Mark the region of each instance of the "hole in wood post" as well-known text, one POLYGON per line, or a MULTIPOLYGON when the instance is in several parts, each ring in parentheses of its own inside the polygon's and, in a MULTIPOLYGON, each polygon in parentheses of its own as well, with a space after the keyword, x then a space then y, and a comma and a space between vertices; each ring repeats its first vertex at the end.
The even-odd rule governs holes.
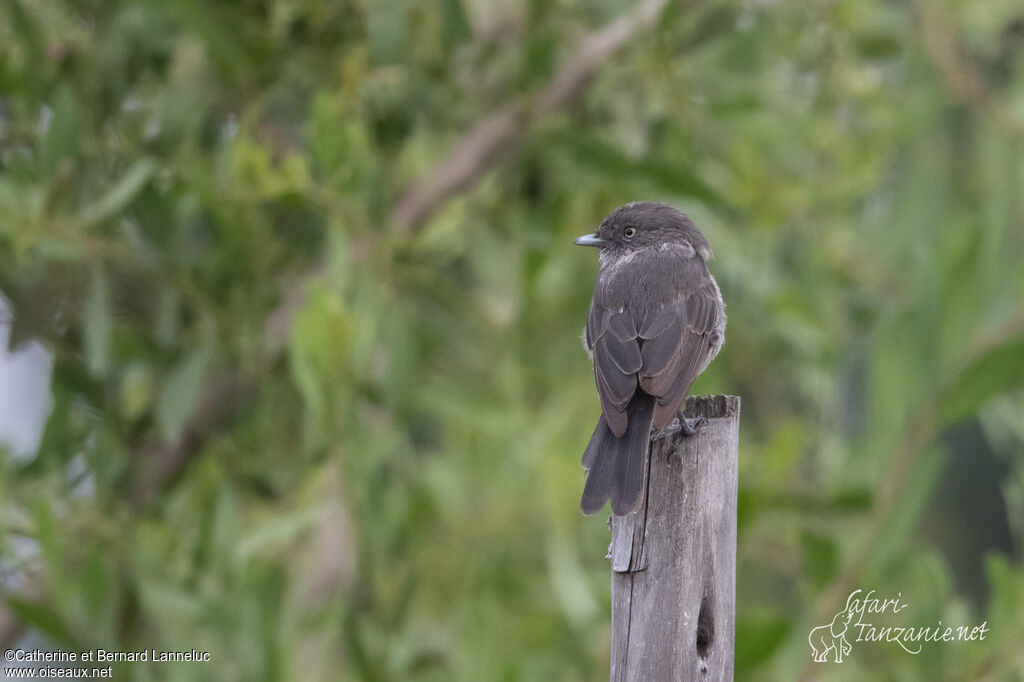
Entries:
POLYGON ((713 607, 713 603, 709 595, 706 594, 703 598, 697 620, 696 637, 696 650, 699 657, 703 659, 707 657, 709 651, 714 639, 714 625, 712 613, 713 607))

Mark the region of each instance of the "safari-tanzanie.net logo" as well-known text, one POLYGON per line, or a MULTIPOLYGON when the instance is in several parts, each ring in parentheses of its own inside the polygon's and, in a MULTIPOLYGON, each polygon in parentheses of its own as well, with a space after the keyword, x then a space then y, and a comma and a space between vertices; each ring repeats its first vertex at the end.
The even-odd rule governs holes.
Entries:
POLYGON ((964 625, 954 626, 944 625, 940 619, 936 625, 922 626, 902 626, 875 624, 875 616, 883 614, 898 614, 909 605, 902 600, 902 592, 894 598, 877 597, 874 589, 861 596, 863 591, 859 588, 849 595, 844 608, 836 614, 831 622, 812 629, 808 638, 813 660, 820 663, 832 660, 839 664, 852 650, 852 642, 884 642, 896 644, 910 654, 919 654, 925 644, 958 641, 973 641, 984 640, 988 631, 987 620, 979 625, 964 625))

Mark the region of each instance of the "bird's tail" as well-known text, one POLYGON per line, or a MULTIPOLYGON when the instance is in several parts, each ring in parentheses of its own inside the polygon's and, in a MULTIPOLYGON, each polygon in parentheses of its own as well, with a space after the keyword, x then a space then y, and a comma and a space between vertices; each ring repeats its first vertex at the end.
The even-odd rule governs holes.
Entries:
POLYGON ((655 398, 638 389, 627 408, 628 420, 627 428, 621 437, 615 437, 603 419, 600 419, 583 456, 582 466, 589 471, 581 500, 581 510, 588 515, 598 512, 610 497, 613 515, 623 516, 639 508, 643 498, 643 488, 655 398))

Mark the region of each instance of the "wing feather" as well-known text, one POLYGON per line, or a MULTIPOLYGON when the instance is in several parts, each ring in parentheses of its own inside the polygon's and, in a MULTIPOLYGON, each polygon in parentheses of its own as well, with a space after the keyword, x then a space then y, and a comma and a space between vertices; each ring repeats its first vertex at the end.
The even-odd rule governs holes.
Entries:
POLYGON ((623 373, 614 362, 603 339, 599 339, 595 349, 595 364, 608 389, 608 401, 618 407, 625 406, 633 396, 637 383, 636 373, 623 373))
POLYGON ((616 438, 625 434, 629 421, 627 407, 636 389, 638 380, 637 373, 642 363, 635 322, 631 314, 625 310, 621 302, 608 300, 608 288, 604 279, 599 279, 594 294, 587 325, 587 342, 593 353, 595 379, 605 422, 616 438))
POLYGON ((611 341, 602 338, 602 343, 611 359, 619 370, 621 372, 628 375, 635 375, 640 369, 642 365, 642 358, 640 349, 635 340, 625 342, 611 341))
POLYGON ((688 295, 663 306, 640 331, 640 337, 651 336, 644 342, 641 352, 643 364, 639 372, 639 386, 657 399, 653 420, 655 428, 664 428, 678 411, 703 365, 711 344, 710 338, 717 320, 717 296, 710 287, 701 287, 688 295))
POLYGON ((604 335, 607 330, 610 314, 608 310, 598 305, 596 299, 591 306, 588 316, 586 327, 586 333, 587 347, 592 350, 597 339, 604 335))
POLYGON ((635 342, 638 334, 635 322, 630 312, 623 310, 618 313, 611 316, 608 325, 608 329, 613 337, 622 342, 635 342))

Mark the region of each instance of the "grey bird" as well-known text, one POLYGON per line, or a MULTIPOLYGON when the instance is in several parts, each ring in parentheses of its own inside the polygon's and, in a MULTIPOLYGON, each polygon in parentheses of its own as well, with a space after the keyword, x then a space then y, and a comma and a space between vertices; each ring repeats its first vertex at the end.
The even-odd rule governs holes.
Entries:
POLYGON ((688 217, 667 204, 635 201, 610 212, 595 233, 577 238, 574 243, 599 248, 600 267, 584 333, 584 346, 591 357, 602 414, 581 460, 588 473, 580 505, 584 515, 598 512, 610 498, 613 515, 623 516, 640 508, 643 498, 645 471, 652 429, 664 430, 678 414, 682 431, 690 435, 695 431, 679 411, 693 383, 720 351, 725 337, 726 316, 720 290, 706 263, 713 255, 705 237, 688 217))

